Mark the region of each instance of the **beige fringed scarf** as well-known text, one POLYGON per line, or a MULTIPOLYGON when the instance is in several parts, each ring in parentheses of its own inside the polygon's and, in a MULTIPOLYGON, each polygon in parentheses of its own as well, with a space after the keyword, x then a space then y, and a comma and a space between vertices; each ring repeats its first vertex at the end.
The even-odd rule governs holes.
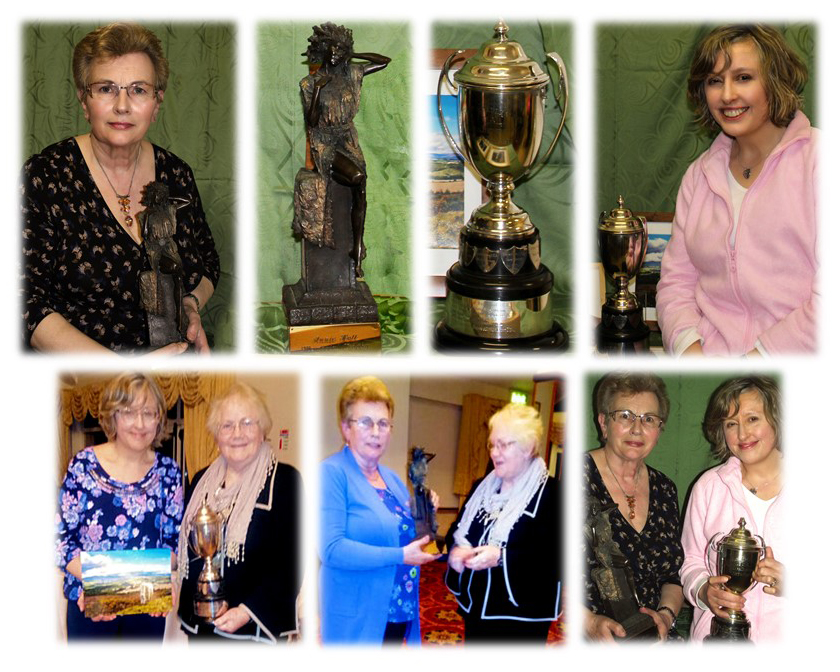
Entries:
POLYGON ((257 454, 237 485, 229 488, 222 487, 224 482, 227 469, 226 461, 220 456, 207 469, 193 492, 183 518, 180 533, 178 552, 179 579, 183 581, 189 574, 187 549, 191 522, 206 499, 209 507, 222 515, 225 520, 224 545, 224 554, 228 562, 236 563, 244 560, 244 546, 249 525, 257 498, 264 487, 267 477, 278 460, 267 441, 260 446, 257 454))

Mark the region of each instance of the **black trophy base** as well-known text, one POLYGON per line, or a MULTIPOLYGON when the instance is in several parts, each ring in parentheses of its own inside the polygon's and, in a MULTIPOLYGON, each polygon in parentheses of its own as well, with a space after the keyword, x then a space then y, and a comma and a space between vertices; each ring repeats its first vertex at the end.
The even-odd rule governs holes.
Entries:
POLYGON ((709 635, 703 641, 729 641, 750 642, 750 622, 745 619, 728 620, 715 617, 712 621, 709 635))
POLYGON ((347 287, 332 289, 320 289, 307 292, 302 279, 293 285, 284 285, 282 296, 289 327, 324 325, 372 323, 379 323, 378 307, 367 285, 363 282, 357 283, 355 287, 347 287))
POLYGON ((448 327, 443 321, 439 321, 435 329, 434 336, 436 349, 442 353, 489 352, 501 355, 508 354, 521 354, 529 352, 564 352, 568 349, 569 341, 568 334, 558 322, 554 321, 548 331, 540 334, 521 338, 494 339, 463 334, 448 327))
POLYGON ((650 330, 643 320, 643 312, 641 307, 626 311, 622 311, 605 304, 602 308, 601 321, 596 330, 596 339, 599 352, 610 354, 617 354, 646 352, 648 349, 646 340, 650 334, 650 330))

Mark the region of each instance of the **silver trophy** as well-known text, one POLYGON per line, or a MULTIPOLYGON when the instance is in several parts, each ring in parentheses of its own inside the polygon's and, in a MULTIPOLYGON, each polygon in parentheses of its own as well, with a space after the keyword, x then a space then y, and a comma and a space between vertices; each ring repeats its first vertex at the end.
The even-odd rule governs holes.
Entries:
POLYGON ((199 617, 209 622, 221 615, 229 608, 225 598, 224 582, 220 569, 214 565, 213 559, 223 546, 224 528, 224 519, 209 507, 205 501, 192 520, 189 536, 189 544, 194 553, 205 562, 197 580, 194 598, 194 613, 199 617))
MULTIPOLYGON (((714 576, 730 576, 725 585, 726 590, 742 596, 755 586, 756 582, 753 575, 759 561, 765 556, 766 548, 763 538, 758 535, 752 535, 746 527, 746 520, 741 517, 737 527, 732 529, 728 535, 724 536, 720 532, 713 535, 707 547, 707 570, 714 576)), ((712 622, 710 633, 707 639, 719 640, 742 641, 749 640, 750 623, 744 611, 729 608, 726 619, 716 616, 712 622)))
POLYGON ((454 76, 454 81, 448 79, 451 66, 464 50, 454 52, 445 62, 438 81, 438 111, 444 134, 460 158, 480 176, 491 198, 474 212, 459 236, 459 261, 451 267, 446 276, 447 293, 444 316, 435 331, 437 345, 444 350, 488 350, 496 352, 567 348, 568 335, 552 316, 550 292, 553 286, 553 273, 541 263, 540 235, 527 213, 511 200, 515 182, 538 170, 553 149, 564 126, 569 99, 565 66, 559 55, 551 53, 545 55, 557 64, 561 77, 556 96, 559 104, 561 88, 566 93, 560 125, 543 159, 538 161, 549 75, 525 54, 520 44, 509 39, 505 22, 498 22, 493 39, 485 42, 454 76), (451 134, 444 118, 440 97, 444 77, 458 94, 460 146, 451 134))

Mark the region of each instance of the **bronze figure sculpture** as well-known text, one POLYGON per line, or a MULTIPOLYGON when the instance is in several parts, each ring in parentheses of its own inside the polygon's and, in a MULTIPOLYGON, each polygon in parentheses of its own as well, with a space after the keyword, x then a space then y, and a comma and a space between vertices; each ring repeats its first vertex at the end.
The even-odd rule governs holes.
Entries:
POLYGON ((177 210, 187 205, 189 201, 182 198, 170 197, 167 185, 159 182, 150 182, 144 188, 141 204, 146 208, 137 214, 143 239, 144 248, 150 263, 151 271, 143 271, 140 275, 141 302, 147 314, 150 346, 155 349, 171 343, 184 341, 188 322, 182 310, 182 301, 184 296, 183 275, 183 266, 174 237, 177 225, 177 210))
POLYGON ((410 451, 409 478, 413 488, 414 496, 411 502, 411 507, 415 525, 416 539, 428 535, 430 540, 434 543, 438 527, 435 510, 431 497, 430 491, 426 483, 426 478, 428 470, 428 462, 434 458, 434 454, 426 453, 423 447, 413 446, 410 451))
POLYGON ((304 240, 301 282, 283 287, 283 298, 290 326, 378 322, 378 310, 364 279, 362 263, 366 255, 364 236, 367 205, 367 176, 365 162, 353 121, 359 109, 363 77, 386 68, 391 58, 373 53, 355 53, 352 31, 328 22, 314 27, 305 55, 310 65, 310 73, 300 83, 311 163, 299 171, 295 179, 293 231, 304 240))

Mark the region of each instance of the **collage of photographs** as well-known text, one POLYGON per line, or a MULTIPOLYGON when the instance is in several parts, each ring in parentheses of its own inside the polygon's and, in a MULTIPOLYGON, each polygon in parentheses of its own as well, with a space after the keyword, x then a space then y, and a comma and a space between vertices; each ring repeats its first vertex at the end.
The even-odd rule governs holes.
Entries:
MULTIPOLYGON (((92 650, 78 645, 155 646, 184 664, 243 662, 232 642, 263 652, 284 647, 276 663, 358 666, 387 662, 419 669, 441 652, 464 650, 466 664, 594 662, 628 665, 654 658, 698 670, 715 661, 782 668, 793 644, 829 638, 828 601, 802 578, 828 571, 837 541, 828 519, 838 460, 830 440, 836 319, 820 269, 833 242, 830 183, 817 159, 833 148, 829 75, 838 54, 821 13, 664 19, 663 15, 576 11, 451 13, 452 7, 376 15, 329 3, 302 14, 246 12, 207 20, 108 13, 82 18, 20 18, 8 56, 19 65, 19 151, 6 162, 14 238, 6 246, 13 322, 7 348, 15 443, 27 462, 3 497, 15 520, 8 575, 33 566, 9 597, 21 610, 21 647, 40 646, 54 662, 86 659, 92 650)), ((148 657, 128 655, 126 669, 147 667, 148 657)))

